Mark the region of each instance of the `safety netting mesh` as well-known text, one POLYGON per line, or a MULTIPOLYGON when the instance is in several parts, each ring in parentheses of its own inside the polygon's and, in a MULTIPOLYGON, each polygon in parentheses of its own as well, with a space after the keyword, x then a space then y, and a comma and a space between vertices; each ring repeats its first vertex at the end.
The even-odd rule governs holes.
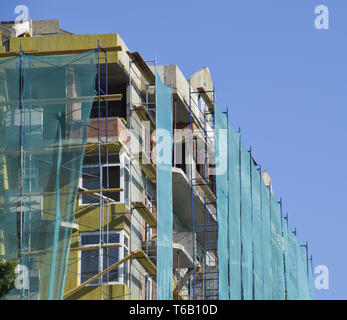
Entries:
POLYGON ((251 159, 250 153, 245 149, 240 142, 240 175, 241 183, 240 181, 241 195, 241 257, 242 289, 241 293, 244 300, 249 300, 253 298, 253 269, 252 226, 252 210, 251 187, 250 171, 251 159))
POLYGON ((262 181, 260 171, 256 167, 253 160, 251 162, 251 167, 252 203, 252 225, 253 247, 253 292, 255 300, 261 300, 264 298, 263 283, 263 259, 262 236, 262 215, 261 198, 261 194, 260 190, 262 181))
POLYGON ((230 299, 253 299, 262 300, 305 299, 314 297, 313 292, 312 266, 309 266, 294 234, 289 231, 287 220, 282 217, 281 203, 275 199, 269 184, 265 184, 260 168, 248 150, 242 144, 240 133, 235 131, 217 105, 215 105, 215 113, 216 151, 217 158, 227 156, 228 160, 228 171, 226 178, 223 173, 216 174, 217 204, 217 215, 219 223, 218 248, 220 285, 219 286, 219 294, 220 298, 228 297, 230 299), (227 126, 228 135, 227 144, 222 148, 218 144, 222 136, 217 130, 224 130, 227 126), (228 279, 224 268, 227 262, 229 266, 228 279), (228 238, 226 243, 225 231, 226 227, 228 238), (227 214, 224 208, 227 200, 227 214))
MULTIPOLYGON (((10 293, 8 299, 61 299, 63 295, 71 235, 74 228, 74 212, 86 142, 90 112, 96 94, 95 87, 96 65, 95 50, 84 54, 48 57, 24 55, 9 59, 0 60, 0 259, 18 258, 21 280, 10 293)), ((216 154, 221 162, 227 162, 227 170, 218 171, 216 178, 218 238, 219 299, 309 299, 314 297, 312 273, 312 261, 305 257, 295 235, 291 232, 282 216, 280 205, 264 182, 251 154, 242 144, 240 134, 234 131, 224 114, 215 105, 216 154)), ((172 299, 172 151, 167 153, 166 141, 172 142, 172 113, 171 88, 165 86, 157 74, 156 89, 156 125, 156 154, 158 214, 157 245, 157 299, 172 299)))
POLYGON ((262 215, 262 240, 263 262, 263 283, 264 299, 268 300, 272 299, 272 289, 273 275, 271 269, 271 241, 270 218, 270 188, 264 185, 263 180, 260 184, 262 215))
POLYGON ((311 299, 309 292, 308 282, 307 273, 306 275, 307 266, 303 254, 302 249, 299 244, 296 236, 291 230, 288 234, 288 261, 286 273, 287 281, 287 300, 304 300, 311 299))
POLYGON ((239 156, 240 138, 240 134, 234 131, 230 124, 228 126, 228 178, 229 176, 228 185, 228 204, 229 202, 228 211, 229 228, 228 232, 229 258, 229 298, 233 300, 241 300, 241 222, 241 218, 240 214, 241 204, 240 197, 241 193, 240 188, 240 161, 239 156))
POLYGON ((172 232, 173 228, 172 188, 172 131, 173 127, 172 120, 172 89, 164 84, 157 72, 156 77, 156 164, 157 186, 157 278, 157 300, 164 300, 172 299, 173 295, 172 284, 173 256, 172 252, 173 248, 173 236, 172 232))
POLYGON ((96 94, 95 87, 96 65, 94 51, 81 54, 62 56, 32 56, 24 54, 15 58, 0 61, 0 159, 1 164, 0 183, 0 256, 5 259, 18 258, 20 281, 16 281, 16 288, 11 291, 7 298, 14 299, 61 299, 63 295, 71 235, 74 228, 74 213, 87 135, 90 112, 96 94))
POLYGON ((272 283, 272 299, 277 300, 282 300, 285 298, 284 277, 283 251, 282 238, 281 219, 281 215, 280 204, 275 199, 271 192, 270 197, 270 226, 271 248, 271 261, 272 283))
POLYGON ((313 273, 312 256, 308 263, 308 282, 310 298, 313 299, 314 299, 314 284, 313 273))
POLYGON ((288 257, 288 224, 287 219, 282 217, 282 221, 283 247, 283 256, 284 270, 284 274, 285 288, 286 288, 285 292, 285 296, 287 299, 288 291, 287 293, 288 281, 287 273, 288 257))
POLYGON ((216 193, 217 199, 218 221, 218 256, 224 258, 218 259, 219 281, 219 299, 224 300, 229 299, 228 262, 229 261, 228 256, 229 255, 228 248, 228 172, 226 164, 227 162, 227 150, 225 146, 227 142, 227 120, 226 115, 221 112, 219 108, 216 108, 215 117, 215 130, 216 152, 216 159, 218 159, 216 165, 216 193))

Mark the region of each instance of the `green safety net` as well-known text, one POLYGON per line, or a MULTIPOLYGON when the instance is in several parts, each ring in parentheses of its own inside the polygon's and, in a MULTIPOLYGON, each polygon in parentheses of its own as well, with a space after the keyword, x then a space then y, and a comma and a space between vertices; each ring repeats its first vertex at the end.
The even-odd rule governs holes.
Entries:
POLYGON ((227 176, 221 171, 216 170, 216 181, 218 232, 219 299, 255 299, 260 300, 305 299, 309 297, 313 298, 313 290, 312 267, 307 268, 304 255, 296 239, 288 229, 287 219, 282 217, 281 204, 275 199, 270 187, 265 185, 261 171, 250 152, 245 149, 241 142, 240 133, 234 131, 230 123, 216 104, 215 109, 215 128, 217 164, 221 161, 220 157, 228 157, 228 171, 227 176), (228 130, 226 148, 220 144, 226 126, 228 130), (227 260, 229 265, 228 276, 225 268, 227 260))
POLYGON ((242 283, 242 295, 244 300, 249 300, 253 299, 253 264, 252 231, 252 210, 251 187, 251 177, 250 173, 251 163, 251 154, 240 144, 240 162, 241 194, 241 261, 242 283))
POLYGON ((10 124, 10 119, 19 114, 20 80, 20 59, 17 57, 12 59, 0 60, 0 165, 0 245, 0 259, 8 260, 19 257, 19 237, 17 232, 20 221, 17 216, 20 187, 18 173, 20 166, 20 159, 18 152, 20 141, 20 127, 18 124, 18 115, 16 125, 13 120, 10 124))
POLYGON ((218 256, 221 257, 218 261, 219 278, 219 299, 224 300, 229 299, 228 260, 229 262, 228 255, 229 255, 228 248, 228 183, 227 156, 227 148, 225 148, 227 141, 227 119, 226 115, 222 113, 215 102, 215 134, 216 156, 216 186, 217 206, 218 238, 217 242, 218 248, 218 256))
POLYGON ((307 246, 305 245, 301 245, 302 257, 303 255, 305 266, 305 273, 307 279, 308 277, 308 257, 307 246))
POLYGON ((252 198, 252 225, 253 247, 253 291, 255 300, 261 300, 264 298, 263 285, 263 262, 262 239, 262 223, 261 188, 261 183, 262 183, 260 174, 253 161, 251 161, 251 178, 252 192, 251 196, 252 198))
POLYGON ((12 299, 61 299, 63 295, 71 236, 74 226, 74 214, 79 182, 87 135, 90 112, 95 95, 95 80, 96 72, 95 51, 80 54, 57 57, 53 56, 47 57, 25 55, 0 62, 0 120, 1 196, 0 253, 3 258, 18 258, 19 263, 20 281, 8 296, 12 299))
POLYGON ((290 231, 288 234, 288 262, 286 266, 287 290, 287 300, 306 300, 311 299, 309 292, 308 282, 306 272, 307 265, 306 267, 305 259, 302 253, 302 250, 294 233, 290 231))
POLYGON ((229 297, 233 300, 241 300, 241 239, 240 210, 241 206, 240 197, 241 192, 240 189, 240 159, 239 155, 240 141, 240 134, 233 129, 229 122, 228 129, 228 167, 229 177, 228 200, 229 206, 228 204, 229 229, 228 233, 229 239, 229 273, 230 277, 229 284, 229 297))
POLYGON ((314 299, 314 286, 312 270, 312 259, 309 258, 308 250, 308 246, 307 244, 303 246, 301 246, 302 252, 303 258, 304 256, 305 268, 305 274, 307 279, 307 283, 309 295, 310 299, 314 299))
POLYGON ((288 258, 288 223, 286 218, 282 218, 282 226, 283 244, 283 256, 284 266, 284 270, 285 290, 285 298, 287 298, 288 284, 288 280, 286 272, 287 272, 288 258))
POLYGON ((271 192, 270 197, 270 222, 271 244, 271 270, 273 278, 272 279, 272 300, 282 300, 285 298, 284 273, 283 256, 282 233, 281 219, 282 219, 281 213, 280 204, 276 201, 271 192))
POLYGON ((312 257, 309 261, 308 274, 308 287, 309 291, 310 299, 314 299, 315 294, 314 289, 315 291, 314 286, 313 272, 312 257))
POLYGON ((172 91, 170 87, 165 86, 157 72, 156 77, 156 164, 157 186, 157 265, 157 300, 164 300, 172 299, 173 295, 172 284, 173 256, 172 252, 173 248, 173 234, 172 236, 173 222, 172 193, 172 132, 173 128, 172 105, 172 91))
POLYGON ((271 269, 271 240, 270 217, 270 187, 266 187, 262 180, 260 184, 261 194, 262 220, 262 242, 263 264, 263 285, 264 299, 268 300, 272 299, 272 289, 273 275, 271 269))

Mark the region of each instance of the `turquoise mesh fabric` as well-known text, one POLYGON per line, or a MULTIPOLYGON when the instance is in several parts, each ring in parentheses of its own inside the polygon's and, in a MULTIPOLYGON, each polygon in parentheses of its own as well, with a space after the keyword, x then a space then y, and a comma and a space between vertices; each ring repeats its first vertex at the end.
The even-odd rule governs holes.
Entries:
POLYGON ((234 131, 229 123, 228 130, 228 156, 229 186, 228 190, 229 214, 229 272, 230 278, 229 295, 232 300, 241 300, 241 236, 240 213, 240 208, 241 204, 240 197, 241 193, 240 188, 240 155, 239 151, 240 147, 240 134, 234 131))
POLYGON ((261 195, 261 182, 259 178, 259 171, 251 160, 251 171, 252 193, 252 225, 253 247, 253 284, 254 300, 261 300, 264 298, 263 283, 263 265, 262 230, 262 218, 261 195))
POLYGON ((272 300, 283 300, 285 297, 284 274, 283 255, 282 235, 281 218, 281 214, 280 205, 274 198, 270 193, 270 200, 271 208, 270 212, 271 248, 271 268, 273 276, 272 287, 272 300))
POLYGON ((19 237, 17 233, 17 223, 18 225, 17 211, 20 188, 20 182, 18 173, 20 166, 19 148, 20 140, 20 125, 14 123, 15 117, 18 121, 19 108, 20 86, 20 75, 19 71, 20 67, 20 59, 18 57, 0 61, 0 258, 8 260, 19 257, 18 248, 19 250, 19 237))
MULTIPOLYGON (((18 258, 26 280, 9 294, 10 298, 29 299, 61 299, 63 295, 71 235, 73 228, 75 203, 84 153, 90 111, 95 94, 95 51, 83 54, 54 57, 25 56, 0 60, 0 258, 18 258)), ((260 172, 253 163, 250 153, 242 146, 240 134, 235 132, 217 106, 215 112, 216 143, 216 155, 229 164, 227 170, 216 175, 218 243, 219 299, 313 299, 314 293, 311 260, 307 262, 294 234, 288 231, 286 220, 282 219, 279 205, 263 182, 260 172), (226 138, 227 143, 218 143, 226 138), (227 130, 227 134, 216 129, 227 130)), ((157 146, 162 145, 165 136, 171 138, 169 145, 167 161, 157 163, 157 211, 158 215, 157 274, 157 299, 172 299, 172 162, 172 113, 171 88, 165 86, 157 74, 156 89, 157 110, 156 115, 157 130, 156 141, 157 146)), ((157 148, 156 160, 163 159, 163 149, 157 148)))
POLYGON ((228 247, 228 171, 222 163, 222 158, 226 163, 227 155, 227 148, 224 147, 227 145, 227 120, 226 115, 222 113, 215 103, 215 133, 216 155, 217 162, 216 165, 216 188, 217 206, 218 238, 217 242, 218 248, 218 255, 221 259, 218 259, 219 281, 218 291, 219 293, 219 299, 224 300, 229 299, 229 291, 228 268, 229 256, 228 247))
MULTIPOLYGON (((276 200, 269 187, 265 185, 260 170, 250 154, 241 143, 241 135, 235 132, 228 121, 228 141, 227 146, 228 168, 228 219, 225 219, 228 223, 229 299, 281 300, 286 299, 306 299, 310 288, 310 295, 313 299, 313 281, 311 273, 307 274, 305 260, 302 251, 298 245, 295 237, 288 233, 288 221, 282 217, 281 206, 276 200)), ((217 194, 224 200, 224 177, 217 177, 217 194)), ((224 128, 223 116, 216 114, 216 128, 224 128)), ((219 235, 219 248, 220 252, 225 249, 225 235, 219 235)), ((220 215, 219 232, 226 232, 220 215)), ((225 254, 219 263, 220 269, 224 267, 225 254)), ((223 294, 226 286, 226 281, 223 287, 223 294)), ((219 273, 225 275, 224 269, 219 273)), ((221 154, 219 146, 217 154, 221 154)), ((219 208, 224 208, 221 204, 219 208)))
POLYGON ((1 83, 0 87, 5 90, 5 100, 17 101, 3 104, 1 111, 3 139, 1 143, 3 170, 8 175, 6 179, 2 176, 1 186, 6 184, 6 180, 11 181, 12 186, 7 185, 4 191, 3 205, 11 208, 4 214, 9 216, 10 223, 1 224, 6 229, 11 225, 11 246, 6 245, 9 239, 5 239, 5 257, 18 256, 23 274, 23 284, 11 292, 11 298, 32 299, 61 299, 63 295, 71 235, 73 229, 74 213, 83 157, 87 135, 90 112, 95 95, 95 78, 96 72, 95 51, 82 54, 59 57, 44 57, 24 55, 21 61, 18 56, 8 68, 8 63, 3 64, 1 83), (13 234, 14 224, 18 227, 18 233, 13 234), (20 81, 22 85, 22 95, 18 89, 20 81), (21 96, 21 108, 18 100, 21 96))
POLYGON ((297 274, 297 268, 296 245, 296 239, 294 234, 290 231, 288 233, 288 251, 287 255, 288 259, 286 265, 286 269, 287 291, 287 299, 290 300, 294 300, 298 299, 299 294, 298 289, 299 291, 297 280, 296 278, 297 274))
POLYGON ((304 260, 305 268, 305 274, 307 281, 307 287, 310 299, 314 299, 311 297, 314 295, 313 290, 313 286, 312 267, 311 260, 309 259, 308 246, 309 245, 303 245, 305 246, 301 246, 302 255, 304 260))
POLYGON ((271 269, 271 240, 270 217, 270 191, 269 187, 266 187, 261 177, 260 172, 259 175, 261 180, 260 184, 261 192, 262 219, 262 239, 263 261, 263 271, 264 269, 263 278, 263 283, 264 299, 268 300, 272 299, 272 289, 273 275, 271 269))
POLYGON ((216 176, 218 221, 219 283, 219 299, 225 299, 229 294, 229 299, 245 299, 268 300, 299 299, 307 297, 309 287, 314 285, 312 276, 305 271, 305 261, 300 249, 289 235, 287 220, 282 217, 281 206, 276 200, 269 187, 265 186, 261 172, 251 155, 242 145, 240 134, 235 132, 229 122, 225 123, 225 117, 216 106, 215 113, 216 154, 220 157, 228 157, 228 178, 223 173, 216 176), (223 130, 228 127, 228 142, 225 149, 219 142, 222 135, 219 131, 223 130), (229 278, 225 269, 227 258, 229 265, 229 278), (226 201, 228 210, 226 215, 225 210, 226 201))
POLYGON ((305 268, 306 270, 306 265, 305 260, 302 254, 302 250, 298 242, 296 236, 292 232, 288 232, 288 262, 286 274, 287 276, 287 300, 305 300, 310 299, 310 297, 307 278, 305 268))
POLYGON ((171 88, 164 85, 157 73, 156 78, 156 122, 157 126, 156 135, 156 158, 157 180, 157 272, 157 299, 162 300, 172 299, 173 295, 172 288, 172 284, 173 256, 172 252, 173 248, 173 237, 172 233, 173 225, 172 192, 172 116, 171 88), (164 140, 168 137, 170 141, 164 140))
POLYGON ((301 247, 302 258, 303 257, 305 265, 305 275, 308 280, 308 257, 307 246, 303 245, 301 247))
POLYGON ((312 299, 313 300, 315 296, 314 285, 313 272, 312 259, 310 259, 309 262, 309 267, 308 272, 309 270, 308 277, 308 283, 310 299, 312 299))
POLYGON ((283 218, 282 221, 282 225, 283 243, 283 248, 284 266, 285 285, 285 296, 287 300, 288 288, 288 278, 287 274, 288 256, 288 225, 287 220, 283 218))
POLYGON ((240 170, 241 168, 241 259, 242 265, 241 269, 242 273, 242 291, 243 299, 248 300, 253 299, 253 266, 252 243, 252 225, 251 216, 252 212, 251 195, 251 186, 250 165, 251 157, 249 152, 241 145, 240 149, 241 163, 240 170))

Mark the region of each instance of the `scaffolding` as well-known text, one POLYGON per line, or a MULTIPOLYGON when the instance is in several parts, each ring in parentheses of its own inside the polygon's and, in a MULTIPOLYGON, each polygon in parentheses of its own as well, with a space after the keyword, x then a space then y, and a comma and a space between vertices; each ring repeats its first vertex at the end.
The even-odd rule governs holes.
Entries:
MULTIPOLYGON (((64 298, 69 298, 81 289, 98 279, 100 284, 100 299, 108 298, 109 294, 107 290, 110 280, 109 273, 122 267, 127 269, 126 274, 131 277, 124 282, 129 285, 129 292, 124 297, 119 296, 116 298, 132 298, 133 274, 136 270, 141 277, 145 277, 139 269, 140 265, 151 278, 156 276, 155 254, 148 250, 148 246, 143 246, 145 251, 135 248, 133 224, 135 221, 141 225, 143 220, 146 225, 146 231, 157 226, 154 201, 132 201, 132 180, 135 160, 139 160, 142 166, 143 152, 138 158, 138 150, 132 146, 135 138, 133 130, 133 122, 137 121, 134 116, 135 112, 140 122, 150 120, 151 133, 155 127, 155 123, 152 118, 155 108, 155 101, 149 101, 149 91, 155 84, 155 78, 151 77, 151 70, 147 67, 147 63, 156 61, 146 61, 137 53, 126 52, 130 58, 128 71, 124 70, 128 75, 129 82, 128 97, 129 114, 127 125, 130 132, 130 143, 126 146, 120 141, 110 141, 108 123, 109 123, 108 114, 110 97, 121 97, 122 94, 109 94, 109 77, 107 52, 98 44, 97 57, 97 89, 98 93, 96 102, 98 107, 97 127, 89 126, 89 130, 97 131, 97 142, 91 143, 88 140, 86 156, 93 154, 97 156, 99 169, 99 187, 95 190, 87 190, 80 188, 79 194, 85 194, 98 198, 99 218, 99 253, 106 248, 106 265, 102 266, 98 274, 87 280, 65 294, 64 298), (130 254, 110 266, 110 258, 118 258, 109 254, 108 249, 121 246, 109 244, 110 227, 110 205, 112 201, 109 195, 117 192, 128 192, 130 229, 129 236, 129 246, 130 254), (110 171, 111 156, 116 152, 122 151, 126 150, 129 157, 129 190, 112 186, 110 171), (132 103, 132 91, 134 86, 138 90, 141 85, 145 85, 145 102, 139 106, 132 103), (133 63, 141 73, 145 75, 145 81, 134 71, 133 63), (104 64, 101 63, 101 55, 104 55, 104 64), (101 122, 102 115, 104 115, 104 127, 101 122), (103 71, 105 75, 103 80, 101 76, 103 71), (133 263, 135 259, 138 264, 133 263), (101 112, 103 108, 105 112, 101 112)), ((148 161, 142 168, 149 181, 155 184, 155 168, 152 162, 148 161)), ((85 247, 71 248, 75 250, 92 250, 96 247, 85 247)))
MULTIPOLYGON (((80 263, 85 259, 102 255, 102 263, 99 263, 99 272, 91 278, 79 284, 63 296, 68 299, 90 283, 97 281, 100 288, 99 299, 110 298, 107 288, 111 280, 112 272, 117 272, 120 267, 128 269, 127 261, 137 260, 142 268, 152 277, 156 275, 155 254, 150 260, 145 252, 141 250, 132 251, 132 221, 135 209, 140 215, 134 219, 146 221, 146 229, 156 228, 155 204, 151 202, 131 201, 131 192, 112 181, 110 164, 114 161, 114 155, 120 152, 129 152, 130 164, 136 159, 131 155, 132 150, 127 150, 123 142, 109 137, 109 102, 120 101, 124 98, 122 94, 109 92, 109 74, 107 52, 121 50, 120 46, 103 48, 98 41, 98 47, 94 49, 87 49, 35 52, 38 59, 42 56, 68 55, 76 53, 95 52, 96 58, 96 89, 97 93, 95 97, 71 97, 51 99, 37 99, 29 97, 23 98, 23 74, 22 57, 28 54, 21 49, 19 53, 6 53, 6 57, 20 55, 20 87, 18 100, 3 101, 2 106, 19 103, 20 115, 20 120, 25 116, 22 105, 25 104, 38 106, 43 105, 68 104, 75 106, 73 112, 78 113, 76 105, 90 101, 94 102, 93 106, 97 111, 97 124, 93 126, 89 121, 88 128, 88 136, 96 137, 96 141, 89 138, 85 146, 85 156, 84 161, 90 156, 97 160, 97 174, 83 172, 82 175, 94 179, 94 184, 92 188, 79 185, 76 201, 77 209, 74 215, 78 218, 90 209, 98 208, 99 214, 93 219, 98 219, 98 227, 86 225, 75 219, 72 228, 76 231, 82 226, 98 233, 98 242, 88 246, 71 246, 70 253, 79 252, 77 258, 71 258, 67 267, 67 274, 71 273, 75 276, 80 277, 82 272, 75 273, 69 269, 73 266, 80 263), (116 194, 121 194, 129 191, 130 221, 130 252, 116 264, 112 264, 111 261, 118 258, 112 250, 122 246, 110 243, 110 224, 113 216, 110 210, 116 194), (83 197, 89 199, 95 199, 90 203, 81 207, 79 203, 83 197)), ((23 255, 29 262, 36 257, 46 255, 49 250, 36 250, 30 247, 25 247, 23 241, 24 207, 34 205, 29 203, 27 197, 31 197, 35 193, 26 194, 22 188, 22 182, 20 186, 18 203, 12 205, 20 210, 19 234, 20 244, 19 258, 23 255)), ((140 114, 148 114, 149 111, 133 107, 130 112, 136 112, 141 121, 140 114)), ((63 195, 62 190, 49 193, 45 192, 44 196, 56 196, 59 200, 59 195, 63 195)), ((145 105, 147 109, 151 103, 155 105, 155 101, 149 102, 148 90, 146 90, 145 105)), ((18 181, 23 182, 23 156, 19 155, 21 159, 20 171, 21 177, 18 181)), ((132 66, 129 67, 130 91, 132 87, 132 66)), ((42 298, 52 299, 54 295, 51 288, 47 296, 42 298)), ((21 299, 31 298, 22 289, 21 299)), ((153 175, 148 178, 151 183, 155 183, 155 167, 153 175)), ((48 150, 59 151, 59 145, 55 147, 47 146, 48 150)), ((24 135, 23 123, 21 120, 20 137, 24 135)), ((143 69, 147 62, 140 64, 135 60, 135 64, 143 69)), ((126 279, 125 283, 130 285, 130 291, 127 295, 131 295, 131 280, 126 279)), ((59 225, 56 229, 54 238, 58 238, 59 225)), ((31 151, 33 152, 42 153, 45 149, 31 151)), ((125 218, 126 213, 121 213, 117 215, 125 218)), ((19 152, 23 154, 23 141, 19 152)), ((146 83, 146 89, 154 85, 146 83)), ((75 145, 76 150, 84 145, 75 145)), ((155 126, 155 122, 151 121, 151 127, 155 126)), ((150 112, 154 112, 156 108, 152 107, 150 112)), ((148 79, 150 70, 146 70, 148 79)), ((56 221, 61 221, 60 217, 56 217, 56 221)), ((53 252, 59 250, 53 246, 53 252)), ((129 177, 131 182, 131 165, 129 177)), ((129 269, 124 273, 129 275, 129 269)), ((148 171, 143 170, 148 176, 148 171)), ((50 268, 55 269, 53 264, 50 268)), ((139 57, 138 53, 135 57, 139 57)))
MULTIPOLYGON (((138 52, 125 52, 129 58, 129 66, 119 65, 126 77, 126 93, 113 92, 119 87, 110 85, 113 69, 109 65, 108 52, 120 51, 121 47, 102 47, 99 40, 97 48, 53 51, 26 52, 21 48, 20 52, 0 54, 0 58, 20 55, 19 95, 0 102, 0 107, 6 108, 7 104, 19 106, 20 149, 7 151, 20 159, 18 199, 3 202, 0 209, 13 207, 17 214, 16 227, 19 235, 18 256, 33 265, 42 256, 40 263, 47 264, 49 289, 43 297, 49 299, 72 299, 80 297, 87 291, 98 291, 96 296, 100 299, 119 299, 139 297, 149 299, 155 297, 156 278, 159 258, 157 231, 158 227, 158 177, 159 167, 153 159, 153 145, 157 142, 150 139, 157 128, 157 83, 157 60, 144 60, 138 52), (23 123, 26 118, 25 105, 40 107, 44 106, 65 105, 67 120, 80 112, 84 103, 89 103, 94 115, 93 119, 88 119, 86 141, 77 141, 72 126, 66 138, 70 144, 66 153, 83 150, 81 164, 82 178, 75 190, 76 197, 72 196, 71 190, 60 188, 59 183, 63 170, 73 170, 62 159, 62 114, 58 111, 58 142, 31 149, 28 158, 23 147, 27 132, 23 123), (66 84, 66 97, 37 97, 31 92, 25 93, 26 78, 23 60, 27 55, 40 56, 71 56, 77 54, 92 53, 95 58, 94 95, 68 93, 74 86, 74 70, 66 67, 66 79, 70 79, 70 85, 66 84), (32 181, 26 177, 31 169, 31 157, 50 152, 57 156, 55 177, 58 181, 51 189, 38 192, 31 187, 32 181), (38 205, 37 195, 50 200, 56 211, 44 210, 39 214, 48 215, 54 240, 51 247, 32 246, 32 232, 37 226, 32 223, 31 211, 28 221, 27 209, 38 205), (67 274, 78 279, 64 291, 65 279, 59 284, 59 297, 54 294, 56 261, 64 259, 64 255, 69 258, 67 265, 58 270, 60 275, 67 274), (71 194, 69 202, 73 207, 71 219, 64 219, 60 213, 61 199, 71 194), (124 102, 126 116, 119 116, 115 121, 110 114, 110 103, 124 102), (119 277, 123 282, 116 282, 127 287, 117 297, 110 288, 119 277), (58 245, 61 228, 71 231, 70 238, 66 230, 63 249, 58 245), (90 257, 98 267, 82 269, 82 262, 90 263, 90 257), (127 138, 120 138, 118 130, 126 131, 127 138), (135 181, 142 185, 135 191, 135 181), (87 230, 97 238, 92 241, 87 230), (117 241, 113 233, 120 230, 117 241), (30 189, 25 186, 26 178, 30 183, 30 189), (55 258, 63 250, 62 257, 55 258), (49 261, 43 260, 48 253, 49 261), (144 290, 132 286, 142 287, 145 282, 144 290)), ((182 101, 189 113, 189 127, 192 133, 187 159, 189 163, 188 183, 191 214, 191 225, 185 225, 190 240, 182 244, 171 240, 172 250, 164 257, 176 257, 170 268, 169 288, 174 299, 213 300, 221 297, 220 281, 225 279, 225 270, 219 267, 221 262, 228 264, 227 281, 231 282, 231 266, 234 262, 222 255, 219 246, 219 220, 223 209, 217 201, 216 165, 216 125, 217 109, 214 90, 199 87, 192 89, 189 84, 189 103, 182 101), (183 288, 188 288, 188 294, 182 294, 183 288), (182 269, 188 269, 182 277, 182 269), (188 253, 191 245, 192 257, 188 253)), ((250 219, 247 231, 242 226, 243 213, 240 208, 228 208, 227 248, 233 235, 229 218, 233 212, 240 216, 238 223, 249 234, 241 234, 239 249, 246 243, 251 244, 251 264, 246 271, 251 272, 250 287, 254 298, 255 272, 254 251, 263 249, 263 237, 256 246, 253 238, 254 210, 262 211, 262 184, 261 169, 252 168, 257 165, 250 152, 241 152, 241 139, 227 152, 237 152, 237 176, 233 178, 240 184, 236 201, 241 205, 241 162, 244 167, 243 178, 247 181, 250 219), (256 209, 253 196, 256 190, 260 199, 256 209), (256 177, 259 184, 251 184, 256 177)), ((267 212, 281 212, 276 217, 283 246, 276 243, 276 234, 272 235, 271 244, 278 252, 284 266, 285 298, 292 289, 289 284, 296 272, 287 261, 286 241, 291 240, 291 249, 295 256, 293 264, 302 271, 301 277, 306 279, 312 277, 312 257, 309 259, 307 243, 304 252, 299 253, 293 234, 285 227, 281 201, 279 210, 267 185, 267 212), (302 269, 300 255, 304 255, 305 270, 302 269)), ((34 295, 23 287, 20 292, 20 299, 29 299, 34 295)), ((242 252, 237 261, 241 274, 244 270, 242 252)), ((240 276, 240 295, 244 294, 244 282, 240 276)), ((228 196, 223 200, 231 202, 231 191, 228 185, 228 196)), ((173 123, 176 129, 176 104, 173 123)), ((0 160, 3 168, 4 149, 0 160)), ((225 180, 230 184, 230 171, 225 180)), ((257 226, 263 228, 263 220, 257 226)), ((4 185, 11 179, 6 177, 4 185)))
POLYGON ((214 90, 207 91, 200 86, 196 91, 189 91, 189 125, 194 137, 191 144, 190 165, 191 199, 192 223, 193 245, 193 279, 192 283, 193 291, 192 298, 196 299, 213 300, 218 299, 218 283, 219 279, 218 266, 217 237, 218 231, 217 218, 216 187, 216 182, 214 176, 214 151, 215 147, 214 124, 214 101, 215 99, 214 90), (193 105, 200 113, 199 117, 202 122, 202 130, 198 128, 199 134, 195 135, 192 119, 193 105), (203 213, 198 213, 195 207, 194 199, 195 196, 202 197, 203 207, 203 213), (201 152, 203 152, 203 157, 202 169, 199 159, 201 159, 201 152), (204 219, 197 219, 197 214, 202 214, 204 219), (201 150, 201 145, 197 139, 202 139, 203 150, 201 150), (198 243, 195 239, 199 239, 198 243))
MULTIPOLYGON (((156 200, 151 197, 147 194, 147 185, 150 184, 156 188, 156 167, 152 160, 151 149, 151 135, 156 128, 155 116, 156 108, 155 94, 156 78, 156 59, 150 60, 145 60, 139 52, 134 52, 126 51, 129 58, 129 104, 130 130, 134 130, 135 125, 141 128, 141 137, 136 137, 139 141, 136 147, 132 144, 130 148, 130 162, 131 166, 130 173, 134 168, 133 164, 137 161, 144 175, 145 194, 140 201, 133 200, 131 192, 130 201, 131 207, 130 211, 131 239, 133 238, 133 219, 137 219, 142 218, 141 224, 144 225, 144 238, 141 239, 141 246, 146 256, 156 266, 157 251, 155 234, 157 226, 157 213, 156 200), (139 92, 139 100, 133 102, 133 90, 139 92), (148 66, 148 64, 152 64, 154 71, 148 66)), ((155 280, 152 273, 147 270, 145 274, 141 274, 136 265, 131 260, 130 265, 130 270, 135 269, 144 279, 152 284, 155 280)), ((150 296, 146 295, 145 299, 152 299, 152 287, 149 291, 151 292, 150 296)), ((130 250, 132 250, 133 242, 130 240, 130 250)), ((130 281, 130 293, 131 289, 132 281, 130 281)), ((133 273, 130 271, 130 277, 133 273)), ((137 262, 141 263, 141 259, 137 262)))

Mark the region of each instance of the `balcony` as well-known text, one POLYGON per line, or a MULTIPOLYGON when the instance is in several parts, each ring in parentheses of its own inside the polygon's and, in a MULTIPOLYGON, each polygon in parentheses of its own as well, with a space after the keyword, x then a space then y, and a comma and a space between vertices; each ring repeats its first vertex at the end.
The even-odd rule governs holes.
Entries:
POLYGON ((197 232, 197 241, 200 243, 204 243, 205 236, 203 232, 198 231, 202 229, 197 227, 198 226, 205 226, 204 229, 209 235, 209 241, 213 242, 217 242, 217 229, 216 231, 217 219, 215 213, 205 203, 202 194, 196 190, 191 195, 191 185, 188 178, 181 168, 172 168, 173 192, 173 213, 179 218, 189 231, 192 231, 193 221, 193 209, 194 211, 194 226, 196 226, 197 232), (194 206, 192 207, 191 203, 192 197, 194 206))
POLYGON ((98 139, 100 136, 101 152, 105 153, 107 148, 109 152, 114 153, 119 153, 122 149, 129 154, 129 149, 131 138, 131 136, 122 119, 118 117, 113 117, 111 118, 101 118, 100 120, 95 118, 91 118, 88 125, 89 128, 88 133, 88 138, 86 148, 86 153, 98 153, 98 145, 99 141, 98 139))

